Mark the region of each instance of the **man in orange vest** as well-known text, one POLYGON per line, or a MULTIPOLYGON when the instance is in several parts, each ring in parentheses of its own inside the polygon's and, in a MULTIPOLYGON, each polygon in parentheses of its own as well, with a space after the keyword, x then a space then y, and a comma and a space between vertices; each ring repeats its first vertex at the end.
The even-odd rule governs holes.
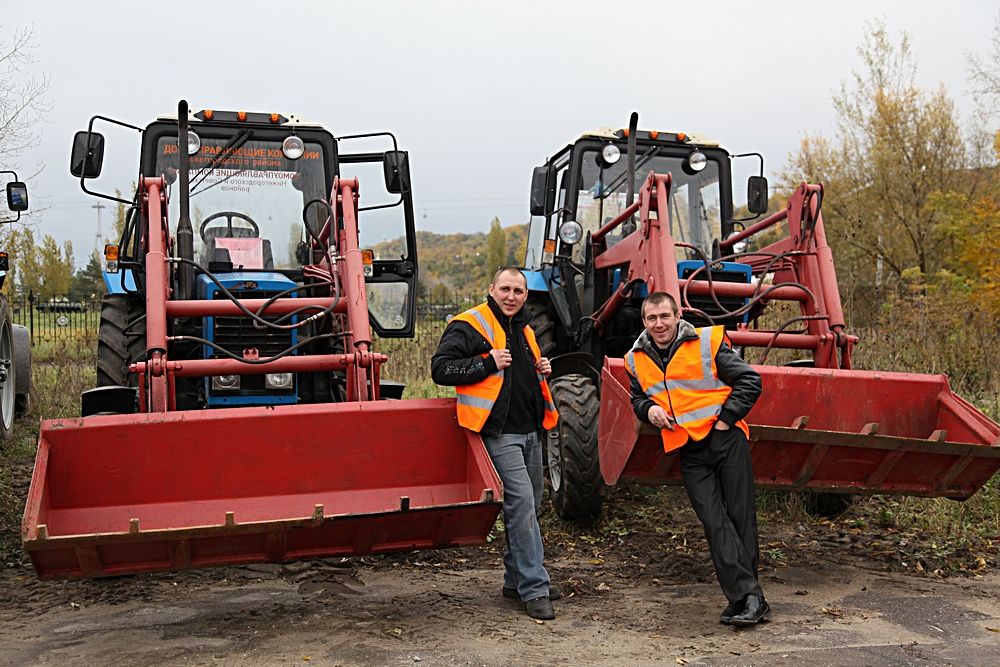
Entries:
POLYGON ((668 293, 653 292, 643 301, 641 313, 645 329, 626 356, 626 367, 631 379, 631 399, 637 418, 660 429, 665 452, 678 450, 683 482, 694 509, 704 527, 718 580, 729 603, 719 618, 723 624, 750 625, 769 620, 771 613, 758 581, 757 570, 759 556, 754 479, 749 451, 748 428, 743 419, 761 394, 761 376, 730 348, 722 326, 697 329, 680 318, 676 302, 668 293))
POLYGON ((504 557, 505 572, 502 593, 504 597, 522 600, 528 616, 548 621, 556 616, 551 601, 560 597, 559 589, 551 583, 543 564, 544 552, 537 516, 541 506, 543 485, 542 446, 545 431, 555 426, 558 416, 545 378, 552 372, 549 360, 541 356, 534 334, 522 309, 527 297, 527 282, 523 273, 515 267, 505 267, 497 271, 489 287, 487 301, 453 318, 446 328, 431 362, 433 380, 436 384, 456 387, 458 423, 462 426, 480 434, 503 484, 503 517, 507 542, 504 557))

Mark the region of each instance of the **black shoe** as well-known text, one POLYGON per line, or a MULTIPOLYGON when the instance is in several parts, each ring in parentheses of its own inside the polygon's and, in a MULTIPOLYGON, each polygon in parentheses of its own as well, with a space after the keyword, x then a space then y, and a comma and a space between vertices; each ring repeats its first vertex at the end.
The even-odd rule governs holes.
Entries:
POLYGON ((741 613, 744 610, 745 598, 735 602, 729 603, 720 616, 720 623, 728 625, 732 623, 734 617, 741 613))
POLYGON ((555 618, 554 610, 550 598, 545 596, 534 599, 525 602, 525 611, 530 617, 541 620, 551 620, 555 618))
MULTIPOLYGON (((555 583, 549 583, 549 599, 553 601, 558 600, 562 597, 560 588, 555 583)), ((520 600, 520 598, 516 589, 504 586, 502 589, 502 594, 504 598, 520 600)))
POLYGON ((744 608, 742 612, 731 618, 731 625, 742 626, 754 625, 761 622, 770 620, 771 616, 771 609, 762 595, 747 595, 744 608))

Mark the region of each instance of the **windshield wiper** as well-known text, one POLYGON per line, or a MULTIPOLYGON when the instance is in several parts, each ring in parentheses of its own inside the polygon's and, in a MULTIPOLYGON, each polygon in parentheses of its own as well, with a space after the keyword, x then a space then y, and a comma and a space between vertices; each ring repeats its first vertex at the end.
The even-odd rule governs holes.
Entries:
POLYGON ((212 169, 224 159, 230 155, 252 137, 253 131, 249 129, 244 129, 230 139, 222 148, 209 164, 199 170, 192 179, 189 189, 190 194, 194 195, 197 187, 206 179, 212 169))
POLYGON ((190 193, 190 197, 206 192, 215 187, 229 180, 234 177, 245 173, 249 169, 245 168, 234 172, 233 173, 200 189, 195 192, 190 193))

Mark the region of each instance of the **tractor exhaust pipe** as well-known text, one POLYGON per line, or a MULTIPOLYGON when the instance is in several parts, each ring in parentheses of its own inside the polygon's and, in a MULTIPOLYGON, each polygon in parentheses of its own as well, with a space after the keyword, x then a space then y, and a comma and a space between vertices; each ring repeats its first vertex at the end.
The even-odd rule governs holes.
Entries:
MULTIPOLYGON (((193 231, 190 220, 189 191, 189 157, 187 147, 188 123, 188 114, 189 108, 186 100, 181 100, 178 105, 178 162, 180 198, 179 205, 179 217, 176 235, 177 253, 180 258, 193 260, 193 231)), ((186 262, 180 264, 178 268, 178 290, 180 299, 185 300, 193 298, 194 290, 194 267, 186 262)))
MULTIPOLYGON (((626 206, 630 206, 634 202, 635 192, 636 152, 636 138, 638 122, 638 113, 633 111, 630 117, 627 141, 627 188, 626 192, 627 196, 626 206)), ((637 226, 635 222, 634 215, 622 225, 622 235, 626 236, 634 232, 637 226)))

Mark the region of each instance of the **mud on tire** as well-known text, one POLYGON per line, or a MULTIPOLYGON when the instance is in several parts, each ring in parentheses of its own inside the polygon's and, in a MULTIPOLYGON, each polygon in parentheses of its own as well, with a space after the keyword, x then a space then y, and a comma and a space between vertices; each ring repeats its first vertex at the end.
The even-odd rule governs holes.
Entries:
POLYGON ((549 385, 560 417, 557 426, 549 432, 546 445, 547 463, 553 504, 558 515, 565 520, 580 522, 592 522, 601 512, 605 486, 600 470, 597 440, 597 426, 599 407, 598 391, 592 380, 584 375, 570 374, 556 378, 549 385))

